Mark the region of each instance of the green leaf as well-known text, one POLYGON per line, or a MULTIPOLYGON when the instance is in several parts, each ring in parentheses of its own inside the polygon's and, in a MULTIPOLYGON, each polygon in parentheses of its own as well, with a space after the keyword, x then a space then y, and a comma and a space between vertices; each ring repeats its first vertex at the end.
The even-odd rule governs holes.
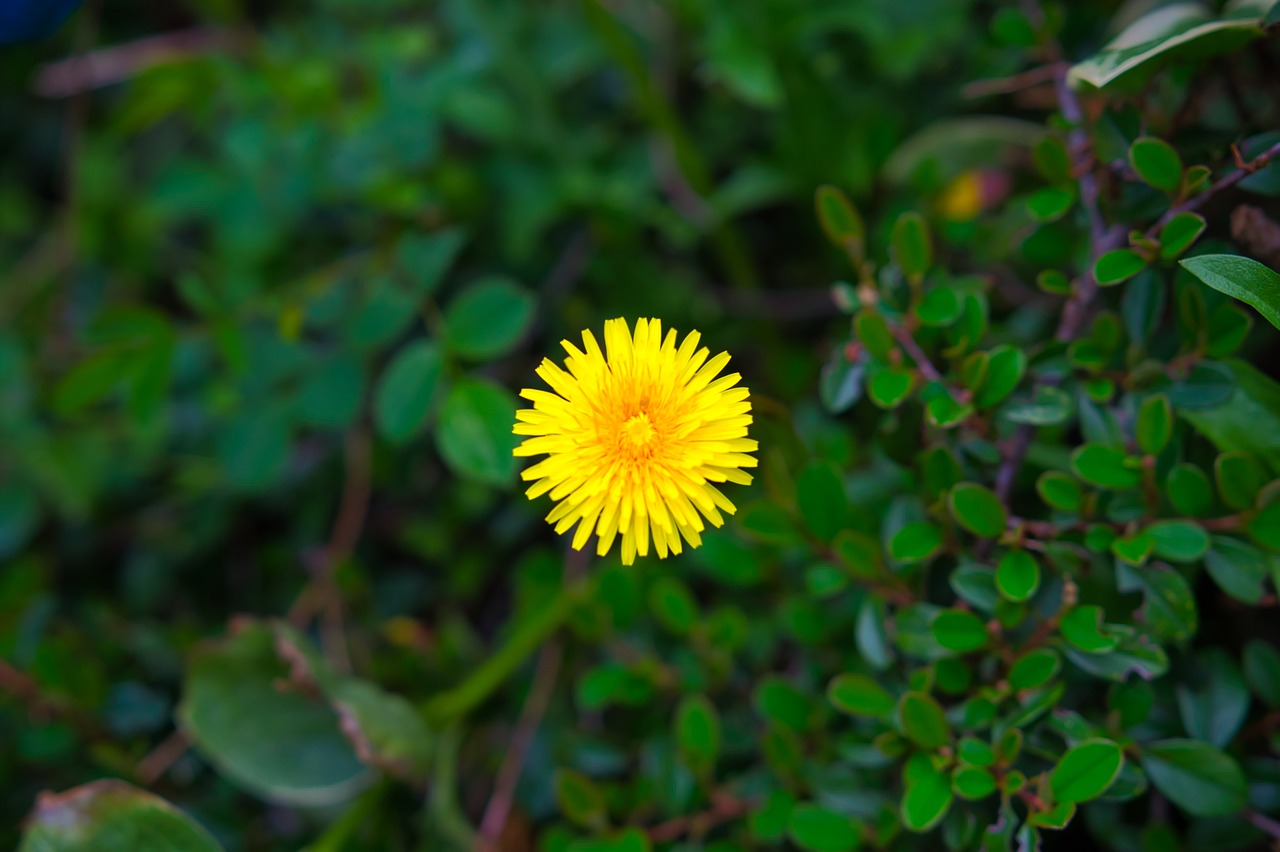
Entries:
POLYGON ((455 473, 487 484, 504 485, 510 482, 515 472, 516 462, 512 452, 517 443, 516 437, 510 433, 517 400, 505 388, 488 380, 478 379, 463 379, 452 387, 441 409, 436 437, 440 453, 455 473))
POLYGON ((952 773, 952 786, 955 794, 965 799, 974 801, 986 798, 996 791, 997 786, 995 778, 988 770, 975 766, 958 766, 952 773))
POLYGON ((1243 653, 1243 666, 1245 679, 1256 695, 1271 709, 1280 707, 1280 651, 1265 641, 1255 639, 1245 645, 1243 653))
POLYGON ((750 831, 754 838, 765 843, 774 843, 781 840, 787 829, 789 823, 791 810, 795 805, 794 797, 788 792, 780 789, 773 789, 765 798, 762 805, 752 813, 749 821, 750 831))
POLYGON ((1144 565, 1154 549, 1154 539, 1144 531, 1140 531, 1129 536, 1117 538, 1113 540, 1110 548, 1113 554, 1122 561, 1131 565, 1138 566, 1144 565))
POLYGON ((1133 675, 1146 679, 1161 677, 1169 668, 1168 656, 1160 646, 1131 627, 1124 625, 1108 624, 1107 631, 1117 643, 1113 650, 1104 652, 1085 652, 1070 645, 1064 649, 1067 657, 1075 666, 1094 677, 1123 682, 1133 675))
POLYGON ((933 248, 928 226, 920 214, 913 212, 907 212, 898 217, 893 228, 891 240, 895 259, 907 277, 917 279, 922 277, 933 264, 933 248))
POLYGON ((1200 256, 1181 261, 1181 265, 1203 282, 1212 288, 1252 306, 1275 327, 1280 328, 1280 275, 1257 261, 1234 255, 1217 254, 1200 256))
POLYGON ((25 823, 20 852, 110 852, 114 850, 133 852, 221 852, 222 846, 193 819, 163 799, 118 780, 99 780, 59 793, 40 793, 35 808, 25 823))
POLYGON ((796 479, 797 502, 800 513, 809 527, 819 538, 829 541, 842 529, 848 525, 848 502, 844 486, 834 465, 816 462, 806 467, 796 479))
POLYGON ((552 779, 554 794, 562 814, 571 821, 585 828, 599 830, 607 824, 606 807, 603 793, 595 783, 585 775, 575 770, 561 768, 555 771, 552 779))
POLYGON ((691 695, 685 697, 678 706, 675 719, 675 729, 676 741, 692 768, 699 772, 709 773, 714 766, 720 750, 721 730, 719 715, 714 705, 704 695, 691 695))
POLYGON ((756 687, 754 695, 754 703, 761 715, 767 719, 777 722, 799 733, 805 732, 810 727, 812 710, 809 697, 787 681, 776 675, 768 675, 760 680, 756 687))
POLYGON ((967 482, 958 484, 950 492, 948 502, 951 514, 962 527, 977 536, 983 538, 997 538, 1006 530, 1007 516, 1004 507, 995 493, 982 485, 967 482))
POLYGON ((1245 453, 1237 452, 1229 452, 1219 455, 1215 462, 1215 476, 1221 498, 1226 505, 1235 510, 1244 510, 1253 508, 1257 496, 1265 482, 1266 472, 1260 468, 1258 460, 1245 453))
POLYGON ((948 744, 951 738, 950 728, 941 707, 934 698, 924 692, 908 692, 903 695, 898 704, 899 714, 904 734, 923 750, 934 751, 948 744))
POLYGON ((247 411, 231 423, 221 435, 218 456, 227 480, 235 488, 246 491, 255 491, 269 487, 278 480, 288 463, 292 439, 291 424, 284 406, 267 404, 255 410, 247 411))
POLYGON ((858 652, 868 665, 877 670, 882 671, 892 665, 894 658, 886 627, 886 620, 883 603, 873 596, 867 596, 859 609, 855 632, 855 639, 858 652))
POLYGON ((958 402, 948 393, 944 392, 929 399, 926 408, 926 414, 929 424, 941 428, 952 428, 961 424, 971 416, 974 410, 972 405, 958 402))
POLYGON ((1190 736, 1221 748, 1226 747, 1236 735, 1248 714, 1250 702, 1250 694, 1241 671, 1232 657, 1220 649, 1210 649, 1198 657, 1191 672, 1180 681, 1176 688, 1177 701, 1183 725, 1190 736))
POLYGON ((941 530, 935 525, 925 522, 915 522, 902 527, 890 540, 888 549, 890 557, 897 562, 912 564, 924 561, 936 554, 941 547, 943 539, 941 530))
POLYGON ((633 827, 613 832, 607 835, 599 835, 574 841, 568 845, 564 852, 652 852, 652 844, 648 836, 642 829, 633 827))
POLYGON ((1049 788, 1056 803, 1077 803, 1089 801, 1103 794, 1119 774, 1124 762, 1123 750, 1116 743, 1105 739, 1084 740, 1064 754, 1050 775, 1049 788))
POLYGON ((1039 426, 1059 425, 1068 421, 1073 413, 1073 404, 1070 396, 1060 388, 1045 386, 1035 387, 1032 397, 1028 400, 1011 402, 1003 410, 1003 415, 1009 422, 1039 426))
POLYGON ((1148 264, 1147 259, 1137 252, 1131 249, 1113 249, 1100 256, 1094 266, 1094 276, 1100 286, 1111 286, 1124 282, 1141 272, 1148 264))
POLYGON ((855 264, 861 263, 865 241, 865 227, 859 213, 840 189, 830 185, 823 185, 818 188, 815 195, 816 212, 823 231, 831 242, 847 252, 855 264))
POLYGON ((1188 520, 1163 520, 1152 523, 1143 530, 1152 540, 1154 553, 1157 557, 1179 563, 1192 563, 1202 558, 1209 549, 1210 542, 1209 535, 1198 524, 1188 520))
POLYGON ((377 277, 371 284, 371 289, 359 309, 341 328, 346 332, 350 345, 361 350, 375 350, 390 343, 399 337, 414 320, 418 309, 417 297, 407 292, 389 277, 377 277))
POLYGON ((1126 455, 1120 450, 1104 444, 1090 443, 1079 447, 1071 455, 1071 468, 1076 475, 1086 482, 1099 488, 1114 490, 1123 490, 1138 487, 1141 483, 1141 472, 1126 465, 1126 455))
POLYGON ((1255 542, 1272 551, 1280 551, 1280 499, 1276 499, 1261 508, 1249 523, 1249 533, 1255 542))
POLYGON ((1169 193, 1176 193, 1182 185, 1183 164, 1176 150, 1165 141, 1154 137, 1140 137, 1134 141, 1130 147, 1128 156, 1130 164, 1140 179, 1151 186, 1169 193))
POLYGON ((687 636, 700 618, 699 608, 692 594, 686 585, 678 579, 670 577, 661 577, 655 581, 650 588, 648 597, 650 608, 656 618, 666 630, 677 636, 687 636))
POLYGON ((897 704, 891 694, 875 681, 865 675, 851 674, 841 674, 834 677, 828 685, 827 696, 829 700, 836 709, 851 715, 875 718, 887 718, 897 704))
MULTIPOLYGON (((1066 828, 1074 817, 1076 812, 1076 806, 1074 802, 1061 802, 1045 811, 1037 811, 1028 816, 1027 826, 1045 828, 1053 830, 1061 830, 1066 828)), ((1034 848, 1035 844, 1029 844, 1023 841, 1021 848, 1034 848)))
POLYGON ((1173 420, 1172 408, 1167 397, 1163 395, 1154 395, 1145 399, 1139 409, 1135 431, 1135 435, 1139 446, 1147 455, 1158 455, 1165 447, 1172 436, 1173 420))
POLYGON ((1075 513, 1079 511, 1083 503, 1083 492, 1077 480, 1063 473, 1055 471, 1047 471, 1038 478, 1036 487, 1041 499, 1051 508, 1066 512, 1075 513))
POLYGON ((299 390, 297 402, 297 412, 301 423, 315 427, 333 429, 345 429, 353 423, 360 412, 366 387, 366 372, 360 360, 352 354, 343 352, 320 364, 310 374, 299 390))
POLYGON ((1181 515, 1195 517, 1203 517, 1211 511, 1213 506, 1213 496, 1212 487, 1208 477, 1199 467, 1186 463, 1179 463, 1170 470, 1166 483, 1166 494, 1174 508, 1181 515))
POLYGON ((1152 784, 1176 805, 1191 815, 1204 817, 1234 815, 1247 806, 1248 800, 1245 778, 1238 764, 1225 753, 1205 742, 1182 739, 1169 739, 1149 743, 1142 749, 1141 758, 1143 767, 1152 784))
POLYGON ((874 403, 882 408, 893 409, 905 401, 916 385, 913 374, 901 368, 889 368, 880 370, 873 375, 868 385, 868 394, 874 403))
POLYGON ((1101 654, 1115 649, 1118 643, 1117 639, 1103 629, 1103 610, 1096 605, 1074 607, 1060 622, 1060 630, 1063 636, 1070 644, 1084 652, 1094 654, 1101 654))
POLYGON ((794 806, 790 812, 788 831, 793 842, 806 852, 850 852, 861 846, 860 826, 856 821, 816 804, 803 803, 794 806))
POLYGON ((1211 56, 1234 51, 1262 34, 1259 15, 1249 15, 1221 20, 1210 20, 1204 7, 1197 3, 1178 3, 1156 8, 1136 20, 1093 57, 1072 67, 1068 78, 1072 85, 1086 84, 1095 88, 1114 87, 1132 88, 1144 81, 1163 64, 1182 58, 1202 60, 1211 56))
POLYGON ((1170 640, 1180 640, 1189 638, 1194 635, 1198 627, 1198 613, 1193 593, 1187 579, 1175 570, 1157 565, 1137 570, 1121 565, 1118 574, 1120 590, 1125 592, 1140 591, 1145 595, 1145 604, 1140 617, 1158 638, 1170 640))
POLYGON ((868 309, 859 312, 854 319, 854 332, 857 339, 874 357, 882 361, 890 361, 897 348, 897 344, 884 317, 876 310, 868 309))
POLYGON ((1162 260, 1173 260, 1183 254, 1200 236, 1206 228, 1206 220, 1197 213, 1183 212, 1175 215, 1162 227, 1159 236, 1162 260))
POLYGON ((1264 584, 1268 575, 1267 561, 1261 551, 1244 541, 1224 536, 1213 536, 1211 549, 1204 556, 1206 570, 1214 581, 1225 593, 1238 600, 1254 605, 1261 601, 1264 593, 1264 584))
POLYGON ((429 234, 407 234, 396 243, 395 254, 396 262, 412 283, 415 291, 420 296, 425 297, 435 291, 465 243, 466 235, 460 228, 449 228, 429 234))
POLYGON ((1064 186, 1053 186, 1043 188, 1037 191, 1028 198, 1026 203, 1027 209, 1032 218, 1040 222, 1050 222, 1055 221, 1069 212, 1075 201, 1075 193, 1071 188, 1064 186))
POLYGON ((990 351, 985 379, 975 394, 974 403, 979 409, 989 408, 1003 401, 1017 387, 1026 371, 1027 363, 1026 353, 1021 349, 1003 344, 990 351))
POLYGON ((1054 295, 1070 296, 1072 289, 1071 281, 1065 274, 1058 270, 1044 270, 1037 275, 1036 283, 1039 288, 1045 292, 1054 295))
POLYGON ((914 307, 914 313, 923 325, 933 327, 945 327, 955 322, 961 314, 962 306, 956 291, 950 287, 934 287, 925 293, 923 299, 914 307))
POLYGON ((509 279, 501 277, 488 277, 472 283, 449 304, 444 316, 445 342, 450 350, 465 358, 476 360, 491 359, 509 352, 528 331, 534 319, 535 297, 530 291, 509 279))
POLYGON ((900 807, 900 814, 903 826, 909 831, 920 833, 927 832, 940 822, 949 809, 954 797, 951 781, 945 773, 935 767, 927 754, 915 754, 907 762, 903 770, 904 791, 900 807))
POLYGON ((1029 651, 1018 658, 1010 668, 1008 678, 1010 685, 1019 690, 1036 689, 1046 684, 1056 677, 1061 668, 1062 660, 1058 653, 1048 648, 1037 648, 1029 651))
POLYGON ((364 763, 384 770, 412 783, 425 783, 433 752, 434 737, 416 706, 404 697, 387 691, 372 682, 336 673, 304 636, 286 622, 276 621, 270 624, 275 637, 276 653, 290 665, 290 676, 297 685, 316 689, 326 700, 340 719, 342 731, 364 763))
POLYGON ((962 653, 974 651, 986 646, 990 640, 984 621, 971 612, 960 610, 943 610, 936 615, 932 623, 933 634, 939 645, 950 650, 962 653))
POLYGON ((429 341, 418 341, 403 348, 390 362, 379 379, 374 398, 374 419, 380 435, 391 444, 403 444, 418 434, 424 426, 436 394, 442 367, 442 360, 437 346, 429 341))
POLYGON ((972 737, 965 737, 959 741, 957 749, 958 756, 961 762, 977 766, 988 767, 996 764, 996 754, 990 745, 972 737))
POLYGON ((299 689, 281 689, 276 685, 287 673, 275 652, 272 631, 258 622, 240 623, 231 635, 205 647, 189 664, 177 716, 182 730, 225 779, 267 800, 296 806, 317 807, 345 802, 373 778, 340 730, 338 716, 325 704, 312 699, 299 689))
POLYGON ((1008 600, 1015 602, 1023 602, 1034 596, 1040 585, 1040 569, 1035 557, 1025 550, 1013 550, 1004 554, 997 565, 995 583, 1002 596, 1008 600))
POLYGON ((1073 180, 1070 156, 1065 143, 1060 135, 1047 132, 1035 142, 1032 152, 1033 163, 1044 178, 1051 183, 1063 183, 1073 180))

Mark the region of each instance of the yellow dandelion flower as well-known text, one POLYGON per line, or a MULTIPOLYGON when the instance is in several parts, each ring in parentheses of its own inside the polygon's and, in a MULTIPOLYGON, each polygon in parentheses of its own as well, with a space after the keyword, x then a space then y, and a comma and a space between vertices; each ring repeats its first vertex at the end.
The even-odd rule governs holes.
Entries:
POLYGON ((651 539, 659 557, 682 552, 682 541, 699 547, 705 519, 717 528, 736 509, 715 484, 726 482, 749 484, 753 478, 741 469, 755 467, 757 442, 746 437, 751 420, 748 388, 737 386, 741 376, 735 373, 716 378, 730 360, 726 352, 709 359, 709 349, 698 347, 700 333, 691 331, 678 346, 674 329, 663 335, 659 319, 638 319, 633 334, 624 318, 605 322, 603 350, 589 330, 583 332, 583 350, 564 340, 566 370, 545 358, 536 372, 554 392, 526 388, 520 394, 535 407, 517 411, 514 434, 528 436, 514 451, 516 456, 548 456, 522 472, 522 479, 535 483, 525 492, 531 500, 547 493, 557 503, 546 519, 561 534, 578 524, 571 546, 580 551, 594 531, 598 536, 597 553, 603 557, 620 534, 623 564, 648 554, 651 539))

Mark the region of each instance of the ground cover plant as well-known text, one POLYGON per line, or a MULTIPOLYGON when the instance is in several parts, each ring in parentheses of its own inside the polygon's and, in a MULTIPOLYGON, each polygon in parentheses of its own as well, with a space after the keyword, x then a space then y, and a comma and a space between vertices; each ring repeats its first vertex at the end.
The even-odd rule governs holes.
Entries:
POLYGON ((1280 843, 1280 384, 1280 3, 987 3, 947 0, 678 0, 187 2, 163 9, 92 0, 0 38, 0 844, 25 850, 899 850, 1246 850, 1280 843))

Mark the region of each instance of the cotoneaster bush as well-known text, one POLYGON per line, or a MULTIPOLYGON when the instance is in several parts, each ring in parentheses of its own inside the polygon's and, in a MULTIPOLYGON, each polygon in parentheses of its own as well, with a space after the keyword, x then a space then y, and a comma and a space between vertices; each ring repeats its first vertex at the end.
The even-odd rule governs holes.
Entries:
MULTIPOLYGON (((71 263, 29 256, 9 309, 35 329, 70 327, 68 340, 13 328, 0 341, 5 409, 3 629, 3 772, 26 818, 22 849, 185 849, 799 850, 1254 849, 1280 840, 1280 658, 1275 621, 1280 570, 1280 387, 1272 376, 1280 321, 1279 5, 864 3, 589 3, 533 14, 505 3, 446 3, 425 30, 395 2, 375 13, 332 1, 323 17, 291 20, 283 7, 250 45, 136 79, 77 154, 85 188, 68 208, 85 219, 71 263), (127 205, 113 164, 133 134, 148 146, 147 192, 127 205)), ((8 201, 7 241, 40 204, 8 201)))

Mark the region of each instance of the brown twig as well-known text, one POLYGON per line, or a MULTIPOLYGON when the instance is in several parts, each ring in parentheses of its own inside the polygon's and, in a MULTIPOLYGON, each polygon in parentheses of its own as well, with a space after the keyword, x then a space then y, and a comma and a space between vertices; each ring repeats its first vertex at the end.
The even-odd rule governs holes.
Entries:
POLYGON ((493 791, 484 812, 479 829, 480 841, 477 847, 483 852, 498 852, 500 839, 505 829, 514 802, 515 790, 534 736, 550 701, 563 655, 562 645, 556 640, 542 646, 537 662, 532 685, 527 696, 505 757, 495 781, 493 791))
POLYGON ((1237 150, 1232 148, 1238 161, 1238 169, 1220 179, 1202 192, 1170 208, 1147 232, 1147 236, 1155 239, 1163 225, 1180 213, 1196 211, 1217 194, 1236 185, 1247 177, 1265 167, 1280 157, 1280 141, 1245 163, 1241 158, 1237 150))
POLYGON ((907 354, 915 361, 917 368, 926 380, 942 382, 943 377, 916 342, 913 336, 907 329, 895 322, 885 320, 892 335, 907 354))
POLYGON ((1014 93, 1029 88, 1053 82, 1057 77, 1066 73, 1065 63, 1052 63, 1034 68, 1006 77, 983 79, 970 82, 961 88, 961 96, 967 99, 975 99, 993 95, 1014 93))
POLYGON ((1267 816, 1247 808, 1241 815, 1256 828, 1276 840, 1280 840, 1280 822, 1267 816))
POLYGON ((343 634, 342 598, 336 583, 336 571, 353 551, 361 533, 369 502, 371 450, 369 434, 361 427, 356 427, 347 436, 345 447, 345 479, 340 503, 328 543, 315 560, 312 579, 300 595, 288 615, 288 620, 296 627, 303 627, 318 610, 322 618, 322 640, 331 663, 346 671, 349 667, 343 634))
POLYGON ((721 824, 737 818, 748 813, 753 805, 752 801, 740 799, 722 791, 716 791, 712 797, 712 806, 709 810, 693 815, 677 817, 647 829, 648 838, 655 843, 669 842, 690 833, 703 834, 721 824))
POLYGON ((183 730, 175 730, 142 759, 136 766, 136 775, 139 780, 148 786, 155 783, 189 748, 190 742, 183 730))
POLYGON ((33 83, 33 92, 45 98, 64 98, 130 79, 149 69, 162 64, 189 59, 203 54, 242 47, 246 41, 243 34, 222 30, 201 28, 161 34, 114 46, 91 51, 47 64, 40 68, 33 83))

